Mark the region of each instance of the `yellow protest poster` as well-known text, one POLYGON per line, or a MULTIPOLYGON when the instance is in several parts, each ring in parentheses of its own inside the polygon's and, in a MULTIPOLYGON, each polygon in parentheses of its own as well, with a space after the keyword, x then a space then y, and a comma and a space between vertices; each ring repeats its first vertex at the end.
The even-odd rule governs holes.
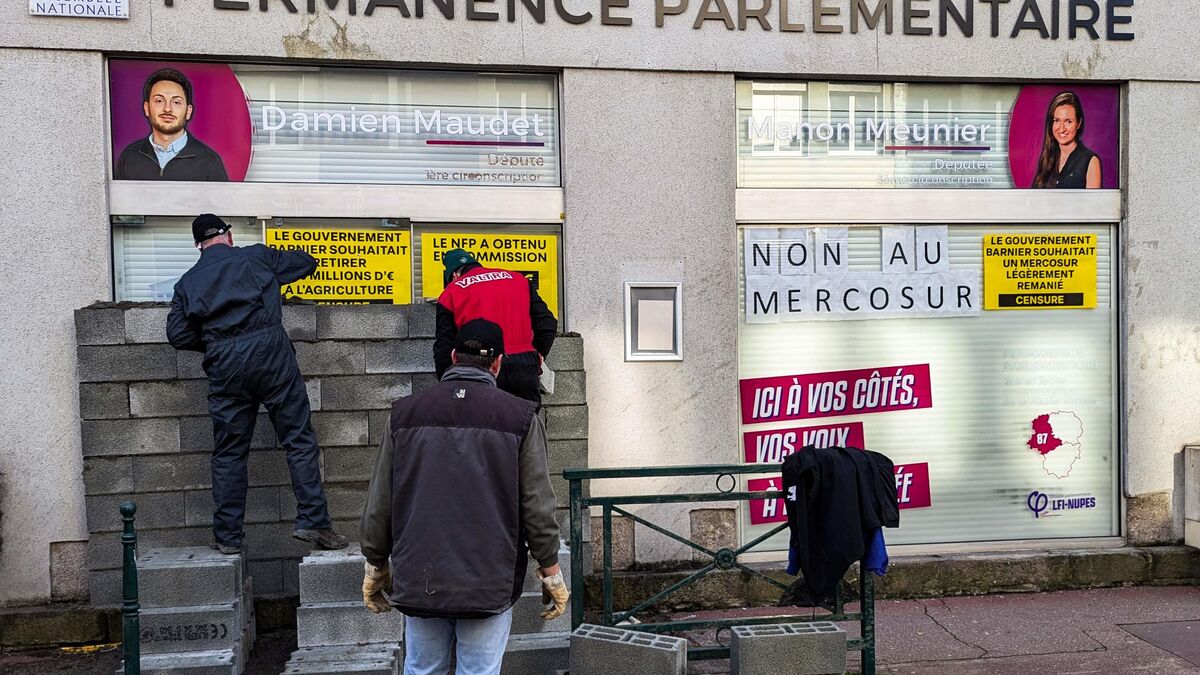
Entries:
POLYGON ((304 250, 317 259, 318 269, 313 275, 282 288, 283 297, 296 297, 329 304, 410 304, 412 296, 411 238, 408 230, 377 230, 322 228, 269 228, 266 232, 266 245, 283 250, 304 250))
POLYGON ((426 232, 421 234, 422 291, 426 298, 437 298, 444 288, 442 255, 458 247, 467 250, 485 267, 518 272, 526 276, 555 316, 559 317, 558 235, 499 234, 439 232, 426 232))
POLYGON ((1059 309, 1081 309, 1097 307, 1097 236, 1093 234, 988 234, 983 238, 984 310, 1059 309))

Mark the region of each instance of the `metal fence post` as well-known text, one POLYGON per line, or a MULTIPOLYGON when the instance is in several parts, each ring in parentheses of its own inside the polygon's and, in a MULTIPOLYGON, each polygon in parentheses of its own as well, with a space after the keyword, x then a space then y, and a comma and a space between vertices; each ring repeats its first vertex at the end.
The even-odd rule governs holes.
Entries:
POLYGON ((140 675, 140 634, 136 551, 137 537, 134 525, 134 518, 137 508, 135 502, 127 501, 120 506, 120 511, 124 525, 121 539, 124 551, 123 570, 123 639, 124 671, 125 675, 140 675))
POLYGON ((570 529, 570 535, 571 567, 570 571, 571 585, 571 630, 578 628, 583 623, 586 592, 583 570, 584 566, 583 523, 582 488, 580 479, 569 479, 570 529))

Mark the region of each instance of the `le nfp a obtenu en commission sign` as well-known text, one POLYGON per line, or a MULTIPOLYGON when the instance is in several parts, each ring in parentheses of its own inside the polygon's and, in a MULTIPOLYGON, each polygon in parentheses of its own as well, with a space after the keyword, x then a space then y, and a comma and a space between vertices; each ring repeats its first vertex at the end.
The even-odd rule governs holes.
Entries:
POLYGON ((317 259, 318 267, 314 274, 282 288, 283 295, 332 304, 409 304, 412 296, 411 249, 410 232, 402 230, 367 230, 320 228, 271 228, 266 231, 266 245, 283 250, 303 250, 317 259))
POLYGON ((985 310, 1054 309, 1087 309, 1097 307, 1097 238, 1095 234, 1056 233, 1052 234, 995 234, 985 236, 983 245, 985 310))

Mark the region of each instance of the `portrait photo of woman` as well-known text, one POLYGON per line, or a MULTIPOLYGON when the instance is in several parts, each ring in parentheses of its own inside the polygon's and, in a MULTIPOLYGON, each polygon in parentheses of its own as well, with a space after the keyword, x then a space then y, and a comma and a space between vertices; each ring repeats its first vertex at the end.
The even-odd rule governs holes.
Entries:
POLYGON ((1031 187, 1069 189, 1100 188, 1102 184, 1102 169, 1100 157, 1082 143, 1085 126, 1085 117, 1081 99, 1072 91, 1063 91, 1053 98, 1046 113, 1043 145, 1035 176, 1031 187))

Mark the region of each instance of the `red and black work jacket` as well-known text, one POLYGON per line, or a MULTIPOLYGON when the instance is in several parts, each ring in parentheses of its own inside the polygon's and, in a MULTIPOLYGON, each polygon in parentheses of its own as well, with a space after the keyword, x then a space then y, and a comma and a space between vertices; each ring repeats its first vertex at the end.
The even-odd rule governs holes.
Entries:
POLYGON ((439 379, 451 363, 451 353, 458 328, 475 319, 485 319, 499 325, 504 335, 506 357, 536 352, 544 357, 548 355, 557 331, 557 320, 528 280, 518 272, 474 266, 447 286, 438 299, 436 337, 434 347, 436 373, 439 379))

